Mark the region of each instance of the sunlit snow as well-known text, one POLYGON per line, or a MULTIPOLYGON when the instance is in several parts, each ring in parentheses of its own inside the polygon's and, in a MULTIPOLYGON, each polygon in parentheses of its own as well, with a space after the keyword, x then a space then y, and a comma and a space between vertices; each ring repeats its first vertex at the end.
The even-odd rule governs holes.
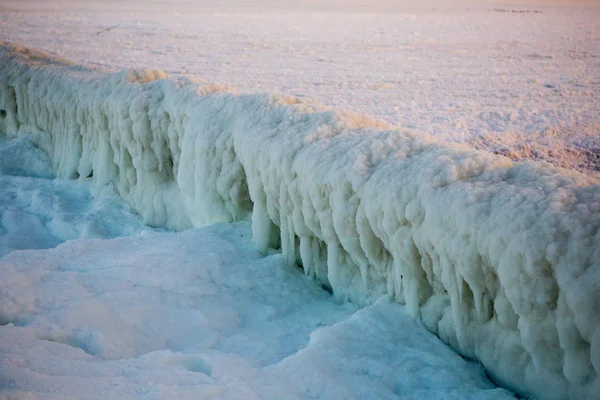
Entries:
POLYGON ((598 76, 600 2, 593 0, 397 0, 237 0, 221 1, 199 0, 148 1, 138 0, 109 1, 79 0, 5 0, 0 3, 0 40, 14 41, 88 65, 103 66, 111 70, 159 68, 167 73, 193 75, 210 82, 218 82, 246 93, 276 92, 311 98, 338 109, 347 109, 431 134, 442 140, 465 143, 517 159, 544 159, 557 165, 600 175, 600 80, 598 76))
POLYGON ((75 64, 8 41, 0 45, 0 134, 0 231, 0 349, 0 396, 23 398, 403 398, 499 398, 513 395, 494 386, 486 376, 521 394, 553 398, 593 398, 600 390, 600 317, 596 310, 600 295, 600 220, 598 64, 596 19, 600 11, 593 3, 460 1, 450 6, 434 2, 381 2, 368 14, 362 1, 324 6, 309 1, 293 6, 239 1, 219 8, 209 2, 147 3, 115 2, 108 8, 95 2, 6 3, 0 7, 0 36, 75 59, 75 64), (463 355, 482 362, 485 369, 460 357, 424 328, 463 355), (545 163, 513 161, 541 158, 567 170, 545 163), (342 111, 341 106, 379 117, 342 111))

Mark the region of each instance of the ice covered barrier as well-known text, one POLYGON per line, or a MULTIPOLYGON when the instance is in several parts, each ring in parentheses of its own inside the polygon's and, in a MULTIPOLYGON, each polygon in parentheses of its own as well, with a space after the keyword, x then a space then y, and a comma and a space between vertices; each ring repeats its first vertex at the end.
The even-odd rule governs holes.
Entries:
POLYGON ((98 187, 112 182, 127 202, 150 223, 181 229, 218 220, 236 220, 251 214, 255 240, 262 250, 279 245, 291 264, 299 260, 308 274, 331 286, 338 297, 368 304, 383 293, 393 296, 446 342, 469 357, 479 359, 499 382, 521 393, 546 398, 595 398, 600 390, 600 186, 597 180, 539 163, 513 164, 510 160, 477 151, 443 145, 419 133, 394 130, 366 117, 332 111, 306 100, 266 95, 238 95, 223 88, 166 78, 158 71, 109 73, 73 65, 15 45, 0 46, 0 129, 10 136, 33 134, 36 142, 50 154, 57 174, 64 177, 92 177, 98 187))

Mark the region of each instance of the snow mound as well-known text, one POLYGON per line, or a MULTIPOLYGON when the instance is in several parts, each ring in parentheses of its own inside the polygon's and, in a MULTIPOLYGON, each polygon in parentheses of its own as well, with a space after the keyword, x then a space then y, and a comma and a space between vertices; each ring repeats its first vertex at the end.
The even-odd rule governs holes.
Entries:
POLYGON ((418 132, 399 130, 365 116, 334 111, 304 99, 272 95, 239 95, 216 86, 194 84, 184 79, 164 79, 163 72, 125 72, 115 75, 70 64, 9 43, 0 47, 0 130, 12 137, 32 133, 35 143, 49 153, 57 177, 93 177, 97 189, 111 183, 147 223, 180 230, 217 221, 235 221, 251 216, 254 239, 262 253, 279 246, 288 263, 297 263, 340 298, 367 305, 386 293, 405 305, 413 316, 419 316, 427 328, 464 355, 481 361, 496 381, 520 393, 547 398, 591 398, 600 392, 600 278, 600 180, 538 162, 514 163, 507 158, 465 148, 448 146, 418 132))

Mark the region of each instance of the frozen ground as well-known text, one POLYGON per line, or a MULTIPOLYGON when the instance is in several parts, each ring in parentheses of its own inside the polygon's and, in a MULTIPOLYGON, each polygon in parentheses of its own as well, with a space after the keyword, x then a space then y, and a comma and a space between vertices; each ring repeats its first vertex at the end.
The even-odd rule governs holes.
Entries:
POLYGON ((368 114, 401 126, 414 127, 448 141, 463 142, 517 159, 540 159, 600 176, 600 34, 597 27, 600 16, 600 3, 592 1, 473 1, 445 2, 430 0, 419 2, 403 1, 297 2, 232 0, 228 2, 178 1, 173 3, 122 1, 85 2, 64 0, 55 2, 29 1, 6 1, 0 4, 0 40, 10 40, 66 57, 79 63, 99 65, 115 70, 125 67, 160 68, 172 74, 187 74, 232 86, 243 92, 276 91, 315 99, 332 106, 368 114))
MULTIPOLYGON (((243 222, 174 234, 148 230, 106 188, 93 198, 84 187, 52 179, 47 162, 25 138, 3 143, 0 166, 6 178, 2 183, 2 253, 24 248, 50 248, 67 239, 134 235, 133 238, 110 241, 71 241, 55 249, 9 253, 3 260, 1 388, 26 397, 28 391, 75 397, 92 386, 115 396, 175 396, 165 384, 204 390, 204 397, 340 397, 347 393, 364 398, 401 396, 439 398, 445 391, 458 398, 505 392, 472 392, 486 387, 479 369, 463 362, 460 366, 426 368, 405 359, 412 354, 427 366, 431 357, 385 344, 404 338, 414 347, 421 326, 409 320, 401 307, 381 300, 362 311, 334 304, 325 292, 286 266, 293 255, 297 220, 274 222, 281 230, 283 254, 260 258, 246 240, 251 230, 243 222), (201 380, 199 387, 180 375, 183 367, 201 380), (306 321, 326 320, 318 331, 306 321), (406 387, 406 376, 420 376, 406 387), (68 386, 56 376, 78 375, 67 379, 68 386)), ((382 13, 356 13, 366 6, 358 1, 341 13, 338 2, 324 8, 313 4, 292 8, 236 2, 218 8, 209 3, 172 2, 168 9, 158 2, 3 2, 1 37, 60 54, 80 62, 115 70, 127 67, 160 68, 237 86, 243 92, 273 91, 311 97, 333 106, 367 112, 397 125, 415 127, 447 141, 463 142, 514 158, 535 158, 598 175, 598 3, 462 3, 437 9, 431 1, 417 8, 378 3, 372 10, 382 13)), ((551 377, 521 373, 525 363, 537 372, 545 367, 595 394, 600 331, 594 302, 598 295, 598 186, 592 181, 540 165, 513 163, 460 150, 427 145, 405 181, 395 180, 399 193, 410 197, 410 187, 427 210, 426 235, 418 235, 422 210, 387 188, 373 191, 385 200, 372 208, 379 215, 392 205, 383 223, 373 228, 395 239, 385 245, 367 239, 368 273, 379 273, 372 266, 391 266, 385 250, 403 244, 410 250, 393 255, 399 262, 396 273, 413 262, 410 241, 399 243, 397 234, 417 240, 419 255, 433 253, 434 272, 453 271, 434 283, 441 293, 459 294, 451 299, 456 316, 467 316, 467 323, 499 323, 519 336, 527 350, 519 352, 519 340, 475 352, 478 357, 492 356, 509 364, 483 360, 503 372, 526 378, 537 392, 557 397, 567 394, 553 390, 551 377), (490 193, 501 209, 498 226, 483 207, 490 193), (405 211, 412 225, 409 231, 396 230, 391 222, 405 211), (468 275, 482 270, 497 280, 468 275), (481 224, 464 223, 468 217, 481 218, 481 224), (436 201, 453 204, 445 210, 436 201)), ((283 136, 268 142, 269 130, 259 129, 246 136, 262 138, 255 149, 253 140, 236 134, 236 152, 252 179, 263 173, 278 178, 280 155, 285 160, 292 147, 283 136)), ((376 145, 372 155, 344 141, 344 132, 338 136, 344 155, 333 157, 337 152, 306 152, 302 172, 331 162, 342 175, 347 172, 354 183, 362 174, 353 174, 386 152, 376 145)), ((21 113, 22 121, 47 132, 54 141, 73 120, 44 125, 49 110, 63 110, 62 96, 54 103, 23 80, 17 86, 19 97, 43 108, 38 116, 34 106, 21 113)), ((268 218, 256 190, 262 186, 250 183, 255 207, 254 232, 260 232, 259 247, 270 231, 269 218, 294 215, 280 186, 293 190, 296 186, 267 181, 268 218)), ((333 192, 335 229, 353 258, 365 264, 361 247, 356 244, 355 211, 346 191, 333 192)), ((111 135, 127 135, 137 111, 116 94, 107 105, 118 123, 119 110, 126 110, 123 122, 111 135)), ((330 115, 323 128, 362 125, 340 114, 315 114, 318 119, 330 115)), ((411 313, 418 305, 420 279, 404 279, 411 313)), ((67 164, 79 154, 70 154, 64 139, 51 162, 67 164)), ((186 121, 185 102, 177 103, 177 92, 164 104, 186 121)), ((300 236, 302 260, 323 243, 300 236)), ((188 169, 203 160, 198 144, 183 149, 194 157, 183 163, 188 169)), ((459 340, 481 339, 480 331, 458 325, 459 340)), ((116 149, 124 154, 136 149, 138 137, 116 149)), ((329 268, 356 266, 328 256, 329 268)), ((282 133, 291 120, 267 119, 282 133)), ((80 100, 95 97, 94 87, 80 92, 80 100)), ((328 251, 336 249, 336 236, 327 238, 328 251)), ((432 352, 447 362, 442 344, 432 352)), ((38 80, 41 89, 61 81, 38 80)), ((344 189, 345 175, 330 184, 344 189)), ((313 175, 315 184, 335 175, 313 175)), ((136 173, 154 165, 134 163, 136 173)), ((12 98, 9 86, 3 88, 3 101, 12 98)), ((303 191, 313 202, 321 192, 303 191)), ((15 111, 3 105, 3 118, 15 111)), ((218 112, 206 121, 220 123, 218 112)), ((103 169, 94 164, 94 180, 103 169)), ((75 121, 84 128, 92 120, 75 121)))
POLYGON ((51 178, 49 161, 25 139, 0 142, 0 208, 2 219, 0 242, 6 255, 0 261, 0 399, 137 399, 308 399, 396 399, 512 399, 512 394, 489 383, 480 365, 465 361, 409 316, 402 306, 383 299, 363 310, 349 304, 338 304, 299 269, 287 267, 280 253, 262 257, 255 249, 249 222, 225 224, 178 233, 161 232, 144 227, 108 190, 94 200, 85 186, 51 178), (54 249, 38 250, 62 242, 65 220, 71 227, 87 227, 71 231, 68 241, 54 249), (117 234, 133 236, 115 239, 85 239, 81 237, 109 237, 117 234), (15 240, 20 248, 39 249, 9 252, 15 240))

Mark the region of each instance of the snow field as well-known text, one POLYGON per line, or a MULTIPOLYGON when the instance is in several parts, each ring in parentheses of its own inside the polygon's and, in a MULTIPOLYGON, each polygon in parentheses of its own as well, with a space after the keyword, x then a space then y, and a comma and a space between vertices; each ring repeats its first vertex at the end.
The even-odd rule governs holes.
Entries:
POLYGON ((159 71, 124 71, 115 75, 79 66, 9 43, 0 49, 0 104, 4 111, 1 129, 11 137, 33 132, 33 141, 48 152, 58 177, 91 177, 98 189, 112 182, 125 200, 149 224, 181 230, 211 222, 240 220, 251 215, 254 240, 263 255, 272 247, 280 247, 287 264, 301 263, 306 273, 332 289, 336 297, 368 305, 384 294, 404 304, 412 316, 420 316, 425 326, 461 353, 481 361, 496 381, 520 393, 548 398, 591 398, 600 391, 600 318, 594 309, 600 301, 600 182, 593 178, 542 163, 514 163, 508 159, 462 147, 450 146, 415 131, 393 129, 389 125, 361 115, 337 112, 305 99, 271 95, 237 95, 232 90, 208 84, 195 84, 182 78, 168 79, 159 71))
POLYGON ((408 0, 264 1, 231 0, 226 2, 174 0, 168 1, 129 0, 110 2, 93 0, 79 1, 5 1, 0 4, 0 41, 16 42, 90 66, 103 66, 114 72, 131 67, 138 69, 159 68, 170 74, 197 75, 210 82, 221 82, 243 93, 277 92, 314 99, 337 109, 349 109, 401 126, 431 134, 441 141, 462 143, 517 159, 546 160, 557 166, 579 170, 600 178, 600 120, 599 37, 600 3, 594 0, 522 0, 412 1, 408 0), (531 12, 500 12, 496 10, 535 11, 531 12))
POLYGON ((132 237, 110 240, 88 239, 72 240, 49 250, 12 252, 0 261, 0 268, 7 279, 0 281, 0 309, 3 314, 0 329, 0 398, 33 399, 175 399, 343 399, 507 399, 515 397, 488 381, 481 366, 462 359, 410 317, 401 306, 386 299, 360 310, 352 304, 341 304, 294 268, 287 268, 280 253, 264 257, 253 246, 249 222, 218 224, 179 233, 147 232, 132 237))

